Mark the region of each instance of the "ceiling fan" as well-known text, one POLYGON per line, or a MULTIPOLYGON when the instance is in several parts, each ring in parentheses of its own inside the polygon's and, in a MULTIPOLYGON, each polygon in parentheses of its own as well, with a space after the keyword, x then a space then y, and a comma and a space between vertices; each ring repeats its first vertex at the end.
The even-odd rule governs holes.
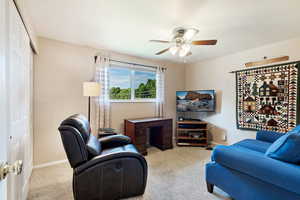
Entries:
POLYGON ((150 40, 150 42, 164 43, 168 43, 171 44, 171 47, 162 50, 156 53, 156 55, 160 55, 168 51, 169 51, 174 55, 178 55, 179 57, 183 57, 192 55, 191 48, 192 45, 216 45, 217 41, 218 40, 200 40, 192 41, 192 39, 199 31, 198 29, 192 28, 188 28, 178 27, 173 30, 173 36, 171 41, 159 40, 150 40))

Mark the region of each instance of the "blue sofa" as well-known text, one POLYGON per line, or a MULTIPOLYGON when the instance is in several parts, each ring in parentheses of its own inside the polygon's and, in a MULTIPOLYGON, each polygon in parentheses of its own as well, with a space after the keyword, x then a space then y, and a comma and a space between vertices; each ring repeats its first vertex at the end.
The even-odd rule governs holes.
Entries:
POLYGON ((224 191, 234 199, 237 200, 300 200, 300 165, 291 164, 270 158, 264 155, 269 146, 283 134, 281 133, 266 131, 258 131, 257 134, 256 139, 247 139, 234 144, 230 146, 226 146, 220 145, 215 148, 212 154, 212 158, 211 162, 206 164, 206 179, 208 192, 212 193, 214 186, 216 186, 224 191))

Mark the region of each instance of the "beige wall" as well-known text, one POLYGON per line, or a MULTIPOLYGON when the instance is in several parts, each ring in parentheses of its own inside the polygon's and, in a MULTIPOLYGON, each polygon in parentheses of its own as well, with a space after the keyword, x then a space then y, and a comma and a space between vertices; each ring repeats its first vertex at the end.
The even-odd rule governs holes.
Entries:
POLYGON ((137 118, 139 118, 155 116, 155 104, 153 103, 112 103, 111 106, 112 119, 111 123, 112 127, 116 128, 118 131, 122 131, 124 126, 124 119, 137 118))
POLYGON ((188 65, 186 68, 186 84, 185 82, 186 89, 215 89, 217 92, 217 112, 212 114, 200 116, 212 124, 211 132, 213 137, 213 141, 219 143, 226 143, 230 144, 245 138, 255 138, 255 131, 251 131, 237 130, 236 125, 235 88, 235 75, 228 72, 233 70, 242 69, 245 62, 260 60, 265 56, 269 57, 269 58, 288 55, 290 57, 290 61, 300 60, 300 38, 276 43, 258 48, 252 49, 234 54, 209 60, 188 65), (227 141, 223 140, 227 137, 227 141))
MULTIPOLYGON (((71 114, 79 113, 87 114, 87 98, 82 96, 82 82, 87 81, 92 79, 94 74, 93 57, 99 50, 87 47, 75 45, 43 38, 38 38, 39 48, 39 55, 35 56, 34 63, 34 159, 34 166, 56 161, 66 159, 59 133, 57 129, 61 121, 71 114)), ((165 62, 157 62, 110 52, 111 58, 120 60, 155 65, 161 65, 168 68, 166 74, 166 116, 175 118, 175 91, 184 89, 185 80, 184 79, 184 65, 165 62)), ((122 130, 124 118, 150 117, 155 115, 155 105, 152 103, 112 103, 112 109, 111 113, 112 121, 112 127, 117 129, 122 130)))
MULTIPOLYGON (((87 114, 87 99, 82 96, 82 82, 87 81, 92 79, 94 74, 93 57, 99 50, 87 47, 75 45, 43 38, 38 38, 40 55, 35 56, 34 83, 34 165, 38 165, 54 161, 66 159, 57 127, 62 120, 68 116, 75 113, 87 114)), ((191 90, 198 89, 215 89, 217 92, 217 113, 198 116, 208 121, 212 124, 211 131, 214 142, 229 144, 244 138, 251 138, 255 137, 255 131, 245 131, 236 129, 235 100, 235 78, 234 74, 230 74, 229 71, 241 69, 244 63, 251 61, 260 60, 263 56, 274 57, 286 55, 290 55, 290 61, 300 60, 300 38, 269 45, 254 49, 249 50, 226 56, 200 62, 187 65, 185 69, 183 64, 177 64, 165 62, 157 62, 115 53, 110 53, 112 58, 127 61, 155 65, 162 65, 168 68, 166 74, 166 116, 175 118, 175 91, 187 89, 191 90)), ((155 115, 155 105, 152 103, 112 103, 112 127, 122 131, 124 118, 129 118, 150 117, 155 115)))

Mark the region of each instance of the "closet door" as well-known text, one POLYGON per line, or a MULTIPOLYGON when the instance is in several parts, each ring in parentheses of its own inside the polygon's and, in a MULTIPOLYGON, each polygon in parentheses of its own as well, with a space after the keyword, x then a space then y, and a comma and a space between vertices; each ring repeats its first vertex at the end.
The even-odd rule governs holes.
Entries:
MULTIPOLYGON (((6 11, 7 9, 6 0, 0 0, 0 163, 3 164, 7 162, 7 143, 8 125, 7 94, 7 72, 8 68, 6 64, 6 54, 7 28, 6 11)), ((8 180, 4 179, 0 181, 0 199, 2 200, 6 200, 7 198, 7 181, 8 180)))
POLYGON ((27 194, 30 174, 31 174, 32 158, 30 147, 31 143, 30 118, 31 118, 30 111, 30 98, 31 90, 30 92, 31 72, 30 68, 31 56, 30 41, 24 26, 15 6, 13 0, 9 0, 8 19, 9 17, 8 28, 8 72, 8 95, 9 123, 8 162, 13 163, 18 160, 23 161, 23 170, 21 174, 17 176, 11 175, 8 178, 8 200, 25 200, 27 194))

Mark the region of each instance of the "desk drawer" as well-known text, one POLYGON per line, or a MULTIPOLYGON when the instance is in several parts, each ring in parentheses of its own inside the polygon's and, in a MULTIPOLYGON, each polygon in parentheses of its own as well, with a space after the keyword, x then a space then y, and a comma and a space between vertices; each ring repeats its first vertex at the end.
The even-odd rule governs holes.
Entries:
POLYGON ((147 136, 145 135, 139 135, 141 136, 136 136, 135 140, 135 144, 146 144, 147 140, 147 136))
POLYGON ((136 137, 145 136, 147 135, 147 129, 143 127, 137 127, 135 131, 135 133, 136 137))

